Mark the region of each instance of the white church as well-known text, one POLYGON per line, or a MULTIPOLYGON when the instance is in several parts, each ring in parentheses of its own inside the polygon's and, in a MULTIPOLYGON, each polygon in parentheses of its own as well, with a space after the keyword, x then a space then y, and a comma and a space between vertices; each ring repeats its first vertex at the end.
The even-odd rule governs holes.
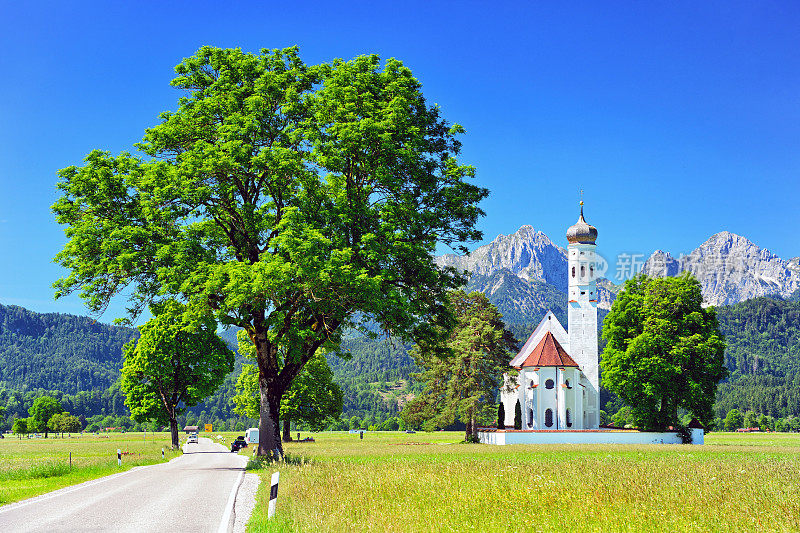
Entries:
MULTIPOLYGON (((505 416, 504 424, 507 429, 481 428, 478 432, 479 441, 486 444, 502 445, 517 444, 593 443, 616 444, 680 444, 684 441, 677 432, 653 432, 599 427, 599 382, 597 324, 597 290, 596 277, 598 273, 596 249, 597 229, 584 221, 582 201, 579 220, 567 230, 568 250, 568 330, 564 329, 552 312, 547 313, 517 355, 511 359, 510 366, 518 371, 518 376, 505 375, 501 395, 505 416), (520 430, 513 429, 517 401, 521 408, 522 426, 520 430)), ((698 425, 690 425, 692 444, 704 444, 704 429, 698 425)))
POLYGON ((520 372, 516 378, 506 375, 501 397, 505 412, 505 426, 513 429, 516 403, 521 405, 523 430, 564 430, 597 429, 599 425, 599 391, 597 326, 596 249, 597 229, 584 221, 582 201, 578 222, 567 230, 568 250, 568 330, 564 329, 552 312, 548 312, 519 352, 509 363, 520 372))

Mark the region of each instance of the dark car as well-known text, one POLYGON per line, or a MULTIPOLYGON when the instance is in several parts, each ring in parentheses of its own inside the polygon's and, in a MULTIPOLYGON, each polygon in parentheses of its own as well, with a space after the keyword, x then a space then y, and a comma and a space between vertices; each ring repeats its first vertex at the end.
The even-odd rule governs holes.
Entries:
POLYGON ((247 443, 245 440, 244 436, 239 436, 232 442, 231 447, 231 452, 237 452, 241 449, 243 448, 247 448, 247 443))

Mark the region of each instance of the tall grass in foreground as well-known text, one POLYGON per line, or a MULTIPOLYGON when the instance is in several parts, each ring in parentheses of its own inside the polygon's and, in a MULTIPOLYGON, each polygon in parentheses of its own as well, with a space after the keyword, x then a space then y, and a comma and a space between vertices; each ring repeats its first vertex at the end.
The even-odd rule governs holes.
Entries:
MULTIPOLYGON (((262 485, 248 531, 551 531, 555 530, 622 531, 800 531, 800 434, 780 439, 762 435, 707 436, 707 446, 655 446, 567 445, 494 447, 479 445, 402 445, 406 441, 424 441, 426 435, 397 435, 370 443, 359 443, 342 436, 320 435, 315 445, 288 444, 287 451, 304 459, 262 470, 262 485), (276 520, 266 520, 270 474, 277 469, 282 473, 276 520)), ((427 435, 434 442, 446 438, 441 434, 427 435)), ((449 434, 451 441, 460 436, 449 434)))
POLYGON ((162 461, 161 448, 165 449, 165 460, 169 460, 182 452, 169 450, 170 438, 167 433, 149 434, 130 434, 86 435, 63 439, 26 439, 8 438, 0 440, 0 505, 6 504, 107 475, 127 470, 133 467, 162 461), (121 467, 117 466, 116 451, 119 447, 125 452, 121 467), (72 465, 70 466, 70 453, 72 453, 72 465))

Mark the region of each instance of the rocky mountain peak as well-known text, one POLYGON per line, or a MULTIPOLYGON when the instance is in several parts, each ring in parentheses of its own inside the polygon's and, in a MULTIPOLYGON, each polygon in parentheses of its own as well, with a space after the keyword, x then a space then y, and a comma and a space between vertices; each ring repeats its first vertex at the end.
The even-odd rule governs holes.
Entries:
POLYGON ((507 270, 522 279, 528 281, 543 281, 551 284, 562 290, 566 290, 566 251, 552 242, 545 234, 529 225, 524 225, 511 235, 499 235, 490 243, 478 248, 466 256, 447 254, 437 258, 437 263, 442 266, 449 266, 486 276, 503 269, 507 270))
POLYGON ((767 249, 763 249, 744 237, 728 231, 723 231, 713 235, 693 251, 676 259, 669 254, 660 250, 653 253, 646 263, 643 272, 649 275, 662 276, 673 276, 688 270, 701 282, 705 302, 712 305, 728 305, 759 296, 778 295, 786 298, 800 287, 800 270, 795 262, 784 260, 767 249))

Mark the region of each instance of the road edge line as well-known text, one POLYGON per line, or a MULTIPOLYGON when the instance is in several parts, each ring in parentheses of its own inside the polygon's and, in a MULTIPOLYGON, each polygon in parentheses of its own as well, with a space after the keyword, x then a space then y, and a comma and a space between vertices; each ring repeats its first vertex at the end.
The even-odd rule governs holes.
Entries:
POLYGON ((233 523, 233 510, 235 503, 237 493, 245 474, 245 469, 243 468, 240 473, 232 488, 228 498, 223 516, 217 531, 219 533, 227 533, 232 529, 233 523))
POLYGON ((26 499, 18 502, 14 502, 0 507, 0 514, 11 510, 15 510, 31 504, 36 503, 67 494, 105 482, 131 473, 136 471, 158 465, 156 463, 151 465, 145 465, 137 466, 123 472, 116 473, 86 481, 77 485, 70 486, 26 499))

